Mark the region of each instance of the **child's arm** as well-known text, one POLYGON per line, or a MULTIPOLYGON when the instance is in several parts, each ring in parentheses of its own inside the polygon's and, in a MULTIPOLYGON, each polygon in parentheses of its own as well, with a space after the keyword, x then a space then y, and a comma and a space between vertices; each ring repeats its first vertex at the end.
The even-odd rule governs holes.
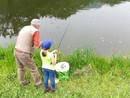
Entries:
POLYGON ((57 61, 57 56, 58 50, 55 50, 51 52, 52 54, 51 58, 53 66, 54 65, 55 65, 57 61))
POLYGON ((56 63, 55 55, 53 54, 51 58, 51 61, 54 66, 56 63))

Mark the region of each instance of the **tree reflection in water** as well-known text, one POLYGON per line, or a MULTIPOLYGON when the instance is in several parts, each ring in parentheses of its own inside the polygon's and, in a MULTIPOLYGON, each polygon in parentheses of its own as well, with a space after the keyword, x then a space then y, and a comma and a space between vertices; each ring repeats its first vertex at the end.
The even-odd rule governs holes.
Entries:
POLYGON ((88 7, 89 10, 91 7, 95 8, 100 7, 104 4, 108 4, 111 6, 112 6, 119 3, 123 1, 128 1, 126 0, 33 0, 35 1, 29 0, 0 0, 0 36, 6 37, 6 35, 9 35, 10 37, 15 36, 17 36, 18 32, 24 25, 28 25, 32 19, 32 18, 49 17, 54 17, 60 19, 66 19, 77 12, 79 10, 85 7, 88 7), (97 3, 98 5, 98 6, 96 5, 97 3))

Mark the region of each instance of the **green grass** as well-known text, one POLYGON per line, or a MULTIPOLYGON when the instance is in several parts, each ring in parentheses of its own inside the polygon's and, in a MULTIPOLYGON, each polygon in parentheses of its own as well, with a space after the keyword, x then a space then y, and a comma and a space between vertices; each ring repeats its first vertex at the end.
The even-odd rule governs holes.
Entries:
MULTIPOLYGON (((69 62, 70 66, 70 75, 69 80, 63 81, 61 81, 55 85, 57 88, 55 93, 54 94, 50 93, 44 94, 44 87, 42 86, 38 88, 34 88, 34 82, 28 70, 26 72, 26 78, 31 81, 31 84, 27 86, 20 86, 17 77, 17 69, 13 53, 14 47, 14 45, 10 45, 6 48, 0 47, 0 98, 129 98, 130 94, 130 58, 128 57, 124 58, 122 55, 102 56, 95 53, 94 49, 90 48, 84 49, 77 49, 73 51, 74 52, 70 54, 59 59, 58 62, 62 61, 66 61, 69 62)), ((37 65, 40 73, 42 77, 41 66, 41 60, 39 54, 40 50, 36 50, 34 54, 34 58, 37 65)))

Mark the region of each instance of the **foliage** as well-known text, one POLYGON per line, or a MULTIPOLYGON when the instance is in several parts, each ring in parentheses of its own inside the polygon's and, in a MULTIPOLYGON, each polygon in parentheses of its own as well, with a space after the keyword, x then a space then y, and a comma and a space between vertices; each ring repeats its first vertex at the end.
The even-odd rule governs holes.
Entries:
MULTIPOLYGON (((44 94, 43 87, 35 88, 33 79, 31 77, 29 72, 27 70, 26 74, 26 78, 31 81, 31 84, 26 86, 20 86, 17 78, 17 74, 16 65, 13 54, 14 49, 14 45, 10 45, 6 48, 0 47, 0 78, 1 76, 0 83, 0 94, 1 98, 53 98, 129 98, 130 94, 130 83, 129 85, 130 78, 129 80, 130 74, 129 72, 130 68, 130 60, 128 57, 124 57, 120 55, 118 56, 113 55, 108 57, 106 56, 104 57, 99 55, 95 53, 94 49, 90 48, 84 49, 76 49, 74 52, 67 56, 63 56, 59 61, 65 61, 69 62, 70 66, 71 70, 70 68, 71 73, 69 79, 65 81, 61 81, 56 85, 57 87, 56 91, 53 95, 51 92, 44 94)), ((40 72, 41 70, 41 62, 39 54, 40 50, 36 50, 34 54, 34 58, 39 70, 40 72)))

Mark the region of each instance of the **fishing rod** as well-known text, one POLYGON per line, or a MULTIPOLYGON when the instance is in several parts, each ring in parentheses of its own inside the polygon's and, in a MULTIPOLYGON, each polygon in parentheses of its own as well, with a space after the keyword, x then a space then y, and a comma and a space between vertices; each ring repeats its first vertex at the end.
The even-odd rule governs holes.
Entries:
POLYGON ((70 21, 66 29, 65 28, 65 32, 64 32, 60 41, 58 45, 57 50, 60 46, 62 41, 63 40, 66 33, 70 24, 70 21))
MULTIPOLYGON (((70 24, 70 21, 66 29, 65 28, 65 32, 64 32, 60 41, 57 48, 58 50, 60 46, 62 41, 63 40, 66 33, 70 24)), ((34 50, 36 51, 35 47, 34 50)), ((36 57, 38 57, 37 54, 36 57)), ((59 53, 61 54, 60 51, 59 53)))

